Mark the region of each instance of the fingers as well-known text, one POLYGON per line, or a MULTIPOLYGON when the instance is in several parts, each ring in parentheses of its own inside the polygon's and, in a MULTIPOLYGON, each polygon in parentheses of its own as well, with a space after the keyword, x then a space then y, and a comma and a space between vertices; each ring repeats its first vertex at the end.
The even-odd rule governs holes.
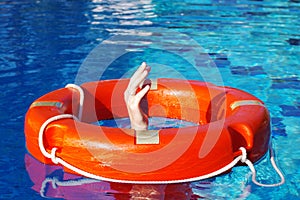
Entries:
MULTIPOLYGON (((142 87, 151 69, 144 61, 135 72, 130 79, 129 83, 126 90, 124 94, 125 100, 127 103, 131 96, 135 96, 136 94, 137 89, 140 88, 142 89, 142 87)), ((146 89, 141 93, 142 96, 139 100, 150 90, 148 89, 146 89), (145 93, 142 93, 144 92, 145 90, 145 93)), ((141 92, 140 90, 139 94, 141 92)))
POLYGON ((148 91, 149 91, 150 87, 149 85, 146 85, 143 89, 136 94, 136 97, 139 102, 140 102, 140 101, 145 95, 148 91))
POLYGON ((144 62, 143 62, 139 68, 136 71, 131 78, 129 83, 129 87, 131 91, 135 91, 139 86, 140 88, 142 87, 145 80, 148 75, 151 68, 144 62))
POLYGON ((135 72, 132 76, 131 79, 135 79, 134 80, 138 77, 143 73, 143 70, 144 72, 147 66, 147 65, 144 61, 135 72))

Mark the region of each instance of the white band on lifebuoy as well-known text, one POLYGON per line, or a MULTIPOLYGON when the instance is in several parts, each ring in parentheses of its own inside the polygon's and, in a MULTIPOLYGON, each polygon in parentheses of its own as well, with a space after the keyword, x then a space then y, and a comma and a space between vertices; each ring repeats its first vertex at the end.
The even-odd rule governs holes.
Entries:
POLYGON ((31 108, 35 107, 52 106, 59 108, 62 108, 63 104, 63 103, 56 101, 35 101, 37 102, 33 102, 30 107, 31 108))
POLYGON ((135 130, 136 145, 137 144, 159 144, 159 130, 135 130))
POLYGON ((151 83, 150 88, 150 90, 157 90, 158 88, 157 79, 150 79, 151 83))
POLYGON ((264 106, 264 104, 257 100, 239 100, 241 101, 236 101, 231 104, 230 107, 232 110, 233 110, 238 107, 243 106, 256 105, 265 107, 264 106))

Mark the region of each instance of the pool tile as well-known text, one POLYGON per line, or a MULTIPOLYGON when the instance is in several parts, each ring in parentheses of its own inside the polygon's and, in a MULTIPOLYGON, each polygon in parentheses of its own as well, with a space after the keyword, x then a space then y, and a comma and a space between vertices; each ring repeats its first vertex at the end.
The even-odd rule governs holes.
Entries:
POLYGON ((260 75, 266 74, 266 73, 263 68, 262 66, 253 66, 248 68, 249 72, 249 73, 251 76, 260 75))
POLYGON ((272 127, 272 135, 275 136, 287 136, 286 129, 285 129, 286 127, 284 123, 282 121, 283 119, 279 117, 275 117, 271 119, 272 127))
POLYGON ((289 77, 285 78, 278 78, 272 79, 272 84, 271 88, 278 89, 287 89, 285 88, 294 89, 300 89, 300 80, 296 77, 289 77))
POLYGON ((253 66, 249 67, 243 66, 231 66, 230 69, 232 74, 238 75, 251 76, 262 75, 266 75, 266 73, 263 68, 262 66, 253 66))
POLYGON ((299 46, 300 44, 300 39, 292 38, 288 39, 287 42, 291 45, 299 46))
POLYGON ((300 117, 300 108, 299 106, 285 105, 280 105, 281 111, 282 109, 281 113, 284 117, 285 116, 300 117))
POLYGON ((248 75, 248 69, 246 67, 242 66, 234 66, 230 67, 230 69, 232 74, 241 75, 248 75))
POLYGON ((218 68, 223 68, 231 65, 229 64, 231 63, 228 59, 227 55, 223 53, 209 53, 209 55, 214 62, 218 68))
POLYGON ((217 67, 222 68, 226 67, 230 65, 230 61, 227 60, 218 59, 214 60, 214 61, 217 67))
POLYGON ((225 60, 228 60, 227 55, 223 53, 209 53, 209 57, 210 56, 213 58, 225 60))

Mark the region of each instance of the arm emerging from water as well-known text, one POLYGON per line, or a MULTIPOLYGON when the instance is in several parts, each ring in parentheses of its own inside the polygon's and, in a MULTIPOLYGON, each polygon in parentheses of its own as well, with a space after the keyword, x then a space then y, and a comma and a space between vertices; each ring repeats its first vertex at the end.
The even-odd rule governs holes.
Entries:
POLYGON ((124 97, 129 115, 131 126, 132 129, 139 130, 146 130, 148 127, 148 117, 146 113, 144 113, 140 106, 141 99, 145 96, 148 91, 149 91, 150 87, 149 85, 143 85, 150 71, 150 68, 144 61, 141 65, 132 76, 127 87, 127 88, 124 93, 124 97), (138 93, 137 90, 138 88, 142 88, 141 89, 138 93))

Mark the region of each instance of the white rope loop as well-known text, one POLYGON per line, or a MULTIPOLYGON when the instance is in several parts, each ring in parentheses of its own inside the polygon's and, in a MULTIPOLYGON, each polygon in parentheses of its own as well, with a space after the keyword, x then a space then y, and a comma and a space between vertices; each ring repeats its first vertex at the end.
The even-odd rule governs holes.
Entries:
POLYGON ((68 84, 64 87, 67 88, 73 88, 79 91, 80 97, 79 107, 78 118, 80 122, 82 119, 83 108, 84 98, 84 93, 83 89, 79 86, 75 84, 68 84))
MULTIPOLYGON (((62 119, 73 119, 78 121, 78 118, 76 116, 69 114, 63 114, 55 116, 54 116, 45 121, 40 128, 39 133, 38 141, 40 150, 43 155, 47 158, 53 159, 51 160, 54 161, 55 165, 58 162, 56 156, 55 158, 55 153, 57 151, 52 149, 51 154, 47 152, 44 146, 43 138, 44 132, 44 131, 49 124, 55 121, 62 119)), ((55 146, 54 148, 56 148, 55 146)))
POLYGON ((278 167, 277 166, 274 160, 273 149, 271 145, 269 146, 270 156, 270 160, 272 165, 276 172, 280 177, 281 181, 278 183, 271 184, 267 184, 259 183, 256 179, 256 172, 255 168, 253 164, 250 160, 247 159, 247 155, 246 150, 244 147, 241 147, 240 149, 242 152, 242 157, 241 162, 247 164, 250 169, 252 173, 252 182, 257 185, 259 186, 266 187, 274 187, 279 186, 285 183, 285 179, 282 173, 278 167))
POLYGON ((243 147, 238 148, 240 149, 242 153, 241 162, 244 163, 246 162, 247 158, 247 153, 245 148, 243 147))
POLYGON ((55 164, 58 164, 58 161, 57 161, 55 153, 56 153, 57 147, 53 147, 51 151, 51 155, 50 153, 51 157, 51 161, 55 164))

